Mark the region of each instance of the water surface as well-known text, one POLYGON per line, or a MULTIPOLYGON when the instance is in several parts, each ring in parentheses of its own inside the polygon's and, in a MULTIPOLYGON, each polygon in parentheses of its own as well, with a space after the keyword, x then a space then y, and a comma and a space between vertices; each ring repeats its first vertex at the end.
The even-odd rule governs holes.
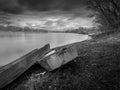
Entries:
POLYGON ((34 49, 39 48, 43 46, 48 43, 50 44, 51 48, 64 45, 85 40, 89 38, 87 35, 78 34, 66 33, 31 33, 15 32, 0 32, 0 65, 4 65, 9 63, 14 60, 20 57, 34 49))

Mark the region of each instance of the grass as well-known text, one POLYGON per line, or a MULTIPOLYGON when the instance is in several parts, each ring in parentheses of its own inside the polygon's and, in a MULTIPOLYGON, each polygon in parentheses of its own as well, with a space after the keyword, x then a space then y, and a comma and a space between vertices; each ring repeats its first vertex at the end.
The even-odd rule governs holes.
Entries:
POLYGON ((107 36, 103 36, 92 40, 84 41, 85 42, 75 44, 74 46, 78 48, 79 55, 80 56, 76 58, 71 62, 51 72, 48 72, 42 68, 39 64, 37 64, 33 66, 17 79, 12 83, 3 89, 4 90, 120 90, 120 33, 116 33, 118 34, 111 34, 107 36))

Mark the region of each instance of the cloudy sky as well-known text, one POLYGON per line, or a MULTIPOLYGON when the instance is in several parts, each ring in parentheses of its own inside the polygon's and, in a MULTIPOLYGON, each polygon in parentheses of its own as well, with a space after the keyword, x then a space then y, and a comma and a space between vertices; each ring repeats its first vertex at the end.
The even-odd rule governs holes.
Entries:
POLYGON ((84 4, 83 4, 85 0, 0 0, 0 10, 5 12, 17 14, 21 13, 27 10, 36 11, 42 11, 57 10, 55 9, 60 10, 65 10, 63 11, 71 10, 71 9, 83 7, 84 4))
POLYGON ((5 17, 4 17, 6 21, 10 22, 15 25, 18 26, 24 27, 27 26, 29 27, 30 26, 34 28, 39 28, 55 30, 55 29, 59 30, 60 29, 72 29, 82 27, 88 28, 95 27, 94 21, 95 17, 88 17, 89 15, 93 13, 94 12, 86 9, 85 0, 0 0, 0 11, 1 13, 0 18, 3 18, 3 12, 5 17))

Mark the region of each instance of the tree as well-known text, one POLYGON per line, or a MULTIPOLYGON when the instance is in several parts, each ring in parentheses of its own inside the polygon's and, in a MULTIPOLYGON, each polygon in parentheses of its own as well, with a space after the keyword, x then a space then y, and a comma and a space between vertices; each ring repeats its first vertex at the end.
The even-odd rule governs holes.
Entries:
POLYGON ((110 26, 114 28, 118 28, 120 23, 120 0, 88 0, 88 1, 90 8, 91 8, 98 12, 100 17, 100 20, 101 18, 103 22, 105 22, 110 26))

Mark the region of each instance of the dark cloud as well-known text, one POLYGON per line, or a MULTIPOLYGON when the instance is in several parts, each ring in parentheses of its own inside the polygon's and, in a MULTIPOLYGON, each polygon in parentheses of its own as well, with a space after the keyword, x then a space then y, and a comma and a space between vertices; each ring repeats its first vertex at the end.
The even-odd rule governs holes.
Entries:
POLYGON ((20 13, 23 11, 23 7, 21 7, 21 6, 18 2, 17 0, 0 0, 0 11, 11 13, 17 13, 15 14, 20 13))
POLYGON ((58 9, 65 10, 69 10, 76 7, 81 6, 82 6, 83 1, 86 1, 84 0, 19 0, 19 2, 23 5, 27 6, 29 10, 30 9, 44 11, 58 9))
POLYGON ((32 10, 45 11, 49 10, 49 8, 51 4, 52 0, 18 0, 20 4, 25 6, 27 9, 32 10))
POLYGON ((18 14, 16 13, 21 13, 26 10, 31 10, 31 11, 33 10, 38 11, 42 11, 57 10, 55 9, 62 10, 70 10, 79 6, 80 7, 82 7, 83 4, 82 4, 84 0, 0 0, 0 10, 4 12, 13 13, 18 14))

